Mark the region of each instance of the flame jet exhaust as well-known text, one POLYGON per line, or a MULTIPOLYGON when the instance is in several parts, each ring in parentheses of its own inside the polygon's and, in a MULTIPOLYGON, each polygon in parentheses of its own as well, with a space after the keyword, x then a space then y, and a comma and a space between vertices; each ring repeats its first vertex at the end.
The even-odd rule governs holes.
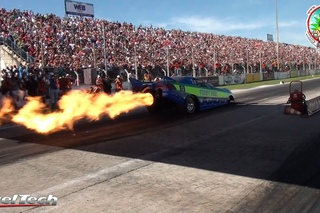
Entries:
POLYGON ((110 96, 104 93, 100 93, 95 95, 89 94, 85 91, 79 90, 74 90, 61 97, 58 103, 60 111, 53 112, 48 114, 44 114, 46 107, 41 101, 40 98, 28 98, 26 105, 19 110, 16 114, 12 114, 14 109, 7 100, 4 100, 3 106, 0 110, 0 116, 10 115, 10 120, 27 128, 42 134, 47 134, 66 129, 71 129, 72 131, 75 122, 83 118, 93 121, 99 120, 104 115, 106 115, 113 119, 114 118, 122 113, 126 113, 140 106, 149 106, 153 104, 153 96, 148 93, 133 93, 130 91, 122 91, 110 96))

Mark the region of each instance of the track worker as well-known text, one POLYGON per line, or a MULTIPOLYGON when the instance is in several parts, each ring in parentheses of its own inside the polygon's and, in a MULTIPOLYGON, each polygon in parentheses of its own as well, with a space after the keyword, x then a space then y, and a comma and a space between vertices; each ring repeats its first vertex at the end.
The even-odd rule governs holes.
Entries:
POLYGON ((99 74, 96 79, 96 84, 93 90, 94 95, 95 94, 100 92, 103 91, 103 80, 101 76, 99 74))
POLYGON ((106 94, 110 95, 112 90, 112 86, 111 82, 112 82, 110 77, 107 75, 106 75, 104 79, 103 77, 103 90, 106 94))
POLYGON ((54 73, 50 73, 49 76, 49 81, 48 79, 49 86, 49 90, 50 106, 52 111, 56 110, 57 108, 58 97, 59 91, 58 80, 54 75, 54 73))
POLYGON ((115 80, 116 93, 117 92, 118 92, 122 90, 122 80, 119 74, 115 80))

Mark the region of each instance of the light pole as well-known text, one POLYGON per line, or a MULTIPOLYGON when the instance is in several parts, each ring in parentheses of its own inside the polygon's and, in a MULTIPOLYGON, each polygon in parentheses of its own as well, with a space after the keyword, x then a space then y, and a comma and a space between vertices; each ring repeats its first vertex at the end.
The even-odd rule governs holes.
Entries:
POLYGON ((279 37, 278 22, 278 0, 276 0, 276 34, 277 40, 276 45, 277 61, 277 71, 279 71, 279 37))
POLYGON ((169 61, 169 46, 167 46, 166 49, 167 61, 166 59, 167 71, 167 76, 170 77, 169 61))
POLYGON ((96 43, 92 42, 92 52, 93 54, 94 68, 98 67, 97 66, 96 57, 95 48, 95 44, 96 43))
POLYGON ((45 65, 44 58, 44 51, 43 40, 41 40, 41 67, 43 70, 45 65))
POLYGON ((134 60, 135 72, 135 76, 138 81, 138 75, 137 64, 137 60, 136 45, 136 41, 134 41, 134 60))
POLYGON ((246 54, 247 60, 246 58, 247 64, 247 65, 246 68, 247 66, 245 74, 249 73, 249 50, 247 46, 246 50, 246 54))
POLYGON ((262 73, 262 52, 260 49, 259 54, 260 69, 259 67, 260 70, 260 73, 262 73))
POLYGON ((108 75, 107 66, 106 51, 106 47, 105 32, 105 25, 103 21, 103 42, 104 56, 104 65, 106 74, 108 75))
POLYGON ((216 46, 214 43, 214 52, 213 56, 214 70, 214 75, 216 72, 216 46))
POLYGON ((191 48, 192 56, 192 65, 193 73, 193 77, 196 77, 195 67, 194 60, 193 45, 191 48))

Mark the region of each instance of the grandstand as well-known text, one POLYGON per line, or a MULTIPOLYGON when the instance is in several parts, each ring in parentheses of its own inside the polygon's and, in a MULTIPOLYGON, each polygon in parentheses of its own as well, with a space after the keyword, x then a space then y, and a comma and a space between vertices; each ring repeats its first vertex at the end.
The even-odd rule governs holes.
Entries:
MULTIPOLYGON (((0 12, 0 35, 2 43, 11 44, 30 66, 54 69, 61 69, 81 72, 82 69, 90 67, 106 69, 115 74, 124 70, 133 71, 136 63, 140 79, 146 71, 156 75, 162 76, 169 65, 170 74, 189 75, 195 70, 197 75, 204 75, 205 70, 211 75, 227 74, 236 69, 240 72, 260 72, 260 67, 266 72, 276 71, 276 43, 262 40, 194 32, 187 32, 180 30, 166 30, 162 28, 154 27, 134 26, 130 23, 111 22, 106 20, 76 17, 67 17, 61 18, 53 14, 35 14, 31 11, 9 10, 2 8, 0 12), (105 26, 106 57, 108 68, 104 66, 103 35, 103 26, 105 26)), ((289 69, 303 69, 307 66, 318 66, 320 62, 315 50, 309 47, 279 43, 279 62, 280 72, 289 69)))

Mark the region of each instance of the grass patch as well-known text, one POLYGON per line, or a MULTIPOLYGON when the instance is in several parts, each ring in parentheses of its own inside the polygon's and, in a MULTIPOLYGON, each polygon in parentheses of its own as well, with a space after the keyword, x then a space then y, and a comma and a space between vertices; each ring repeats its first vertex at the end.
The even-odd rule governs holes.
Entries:
POLYGON ((219 88, 227 88, 231 90, 238 89, 247 89, 256 87, 266 85, 274 85, 279 84, 281 80, 286 83, 297 80, 305 80, 309 79, 318 78, 320 77, 320 74, 316 74, 318 75, 314 75, 314 77, 310 76, 303 76, 292 78, 282 79, 263 81, 250 83, 242 84, 231 85, 219 86, 219 88))

